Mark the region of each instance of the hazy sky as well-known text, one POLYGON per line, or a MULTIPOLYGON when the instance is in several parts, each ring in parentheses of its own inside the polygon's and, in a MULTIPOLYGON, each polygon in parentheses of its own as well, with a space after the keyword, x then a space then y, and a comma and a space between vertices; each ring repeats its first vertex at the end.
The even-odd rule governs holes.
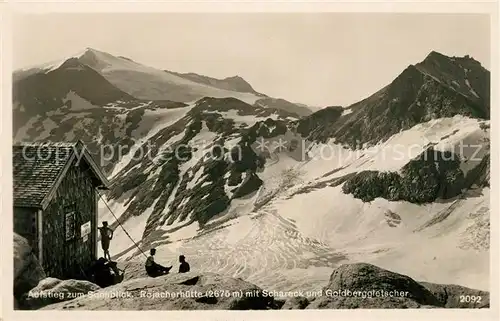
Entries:
POLYGON ((238 14, 218 13, 187 13, 129 14, 90 13, 84 14, 19 15, 14 22, 13 47, 14 69, 66 57, 88 47, 128 57, 138 62, 155 67, 180 72, 193 72, 219 78, 238 75, 247 80, 256 90, 271 96, 318 106, 350 104, 365 98, 390 82, 407 66, 421 61, 432 49, 447 55, 463 56, 469 54, 489 69, 490 65, 490 21, 488 15, 439 14, 333 13, 242 13, 238 14))

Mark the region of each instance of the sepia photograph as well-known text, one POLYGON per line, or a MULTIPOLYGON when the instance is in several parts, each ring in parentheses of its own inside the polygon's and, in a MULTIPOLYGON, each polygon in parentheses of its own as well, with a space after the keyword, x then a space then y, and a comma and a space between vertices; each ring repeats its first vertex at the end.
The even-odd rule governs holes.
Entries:
POLYGON ((96 13, 63 12, 57 13, 19 13, 12 16, 12 177, 12 192, 13 262, 13 310, 74 311, 207 310, 466 309, 490 309, 491 272, 490 243, 490 86, 492 69, 491 15, 483 13, 312 12, 156 12, 108 12, 96 13))

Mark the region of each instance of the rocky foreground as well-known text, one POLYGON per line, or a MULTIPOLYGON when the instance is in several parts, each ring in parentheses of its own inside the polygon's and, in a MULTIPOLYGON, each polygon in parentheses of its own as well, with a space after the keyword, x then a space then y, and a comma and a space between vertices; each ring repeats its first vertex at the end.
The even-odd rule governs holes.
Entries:
POLYGON ((213 273, 193 272, 182 274, 175 273, 156 278, 145 277, 141 272, 139 264, 127 267, 125 281, 113 286, 102 288, 88 281, 74 280, 62 280, 46 277, 25 239, 15 235, 14 244, 14 299, 16 309, 33 309, 56 310, 64 309, 87 310, 254 310, 277 309, 337 309, 372 308, 489 308, 489 292, 471 289, 456 285, 446 285, 423 282, 418 282, 407 276, 386 270, 373 265, 364 263, 344 264, 333 270, 329 282, 321 291, 311 292, 278 292, 266 290, 239 278, 232 278, 213 273))
POLYGON ((359 263, 343 265, 333 271, 329 282, 320 293, 282 293, 264 290, 255 285, 242 280, 209 273, 200 273, 172 274, 157 278, 145 278, 133 279, 114 286, 99 290, 72 300, 49 305, 42 308, 52 310, 67 309, 90 310, 211 310, 316 309, 392 308, 489 308, 489 293, 454 285, 446 285, 418 282, 406 276, 382 269, 371 264, 359 263))

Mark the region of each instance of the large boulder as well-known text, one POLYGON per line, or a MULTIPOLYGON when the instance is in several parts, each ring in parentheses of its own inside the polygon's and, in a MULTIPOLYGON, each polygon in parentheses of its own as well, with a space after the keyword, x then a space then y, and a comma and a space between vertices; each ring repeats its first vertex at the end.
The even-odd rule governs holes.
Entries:
POLYGON ((209 273, 202 273, 190 272, 182 274, 170 274, 155 278, 141 278, 125 281, 121 283, 66 302, 57 303, 47 306, 41 309, 119 310, 237 310, 270 309, 275 307, 273 298, 263 295, 263 291, 257 286, 242 280, 209 273))
POLYGON ((97 290, 102 289, 97 285, 87 281, 70 279, 66 280, 61 280, 49 277, 41 280, 37 286, 24 295, 23 294, 22 303, 23 307, 27 309, 38 309, 44 306, 55 303, 71 300, 97 290))
POLYGON ((347 304, 352 304, 353 307, 359 304, 363 305, 370 304, 371 298, 358 297, 359 293, 362 297, 364 293, 368 296, 371 290, 374 298, 380 297, 389 301, 400 302, 410 300, 422 305, 441 305, 431 292, 414 280, 407 276, 386 270, 371 264, 361 263, 355 264, 344 264, 339 267, 331 274, 329 282, 327 286, 322 289, 325 296, 333 296, 338 293, 340 300, 347 304), (357 294, 349 294, 349 290, 357 294), (374 291, 379 291, 379 295, 374 291), (345 295, 342 291, 346 291, 345 295))
POLYGON ((13 270, 14 297, 18 299, 25 293, 27 292, 38 284, 40 280, 44 279, 46 276, 42 268, 32 250, 27 240, 14 232, 14 272, 13 270))
POLYGON ((489 306, 489 293, 453 285, 444 285, 429 283, 420 283, 407 276, 386 270, 370 264, 362 263, 345 264, 335 269, 330 278, 328 285, 323 288, 323 295, 317 298, 308 305, 306 309, 334 309, 357 308, 457 308, 462 307, 473 308, 489 306), (460 295, 481 296, 482 303, 464 305, 459 303, 460 295))

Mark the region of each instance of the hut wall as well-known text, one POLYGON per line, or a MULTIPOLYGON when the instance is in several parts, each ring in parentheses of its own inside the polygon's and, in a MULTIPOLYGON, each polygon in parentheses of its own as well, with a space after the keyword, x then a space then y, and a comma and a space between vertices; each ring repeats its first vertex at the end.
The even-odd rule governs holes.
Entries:
POLYGON ((97 217, 95 202, 95 190, 90 170, 85 162, 75 163, 71 165, 51 201, 43 214, 43 254, 44 260, 43 264, 45 272, 50 276, 60 278, 86 278, 85 272, 96 258, 96 236, 95 229, 97 217), (90 221, 90 229, 86 239, 81 236, 81 226, 90 221), (67 224, 67 214, 74 211, 74 225, 67 224), (75 234, 71 239, 67 239, 67 232, 75 234), (71 230, 67 231, 68 226, 71 230))
POLYGON ((36 219, 37 209, 33 208, 23 207, 14 207, 13 224, 14 232, 27 239, 34 252, 35 252, 38 257, 38 253, 37 230, 37 224, 36 219))

